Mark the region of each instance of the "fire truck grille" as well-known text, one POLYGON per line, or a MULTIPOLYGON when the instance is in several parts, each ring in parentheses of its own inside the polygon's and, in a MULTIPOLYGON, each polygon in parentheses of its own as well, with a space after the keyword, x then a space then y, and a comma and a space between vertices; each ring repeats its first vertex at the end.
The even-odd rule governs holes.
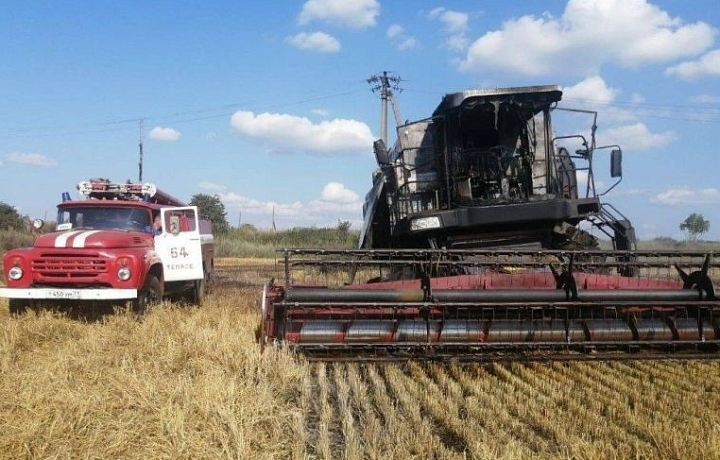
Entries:
POLYGON ((44 255, 32 261, 32 271, 44 277, 63 278, 72 278, 93 277, 98 275, 107 271, 107 260, 95 255, 44 255))

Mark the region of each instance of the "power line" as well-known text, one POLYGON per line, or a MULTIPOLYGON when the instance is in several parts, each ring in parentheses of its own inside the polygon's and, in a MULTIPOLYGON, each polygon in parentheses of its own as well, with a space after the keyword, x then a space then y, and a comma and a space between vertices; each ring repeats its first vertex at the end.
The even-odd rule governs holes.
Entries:
MULTIPOLYGON (((269 104, 263 106, 249 107, 249 103, 241 103, 225 104, 213 109, 203 109, 192 111, 175 112, 170 115, 151 117, 139 117, 114 120, 98 123, 79 125, 74 126, 97 126, 120 125, 130 125, 125 127, 66 131, 32 134, 28 134, 41 128, 21 128, 5 131, 8 135, 0 135, 0 139, 16 139, 46 137, 59 137, 71 135, 78 135, 102 133, 130 130, 134 130, 139 120, 158 122, 187 123, 230 116, 236 111, 226 111, 216 114, 195 117, 177 118, 179 114, 200 113, 206 113, 233 107, 237 109, 243 107, 255 111, 297 105, 342 97, 363 92, 365 90, 357 90, 347 91, 294 101, 269 104)), ((63 128, 48 127, 43 129, 50 130, 63 128)))
POLYGON ((135 130, 135 127, 125 127, 121 128, 104 129, 94 130, 88 130, 72 131, 56 133, 37 134, 29 135, 22 135, 0 136, 0 139, 13 139, 36 138, 42 138, 62 136, 92 134, 114 132, 122 131, 135 130))

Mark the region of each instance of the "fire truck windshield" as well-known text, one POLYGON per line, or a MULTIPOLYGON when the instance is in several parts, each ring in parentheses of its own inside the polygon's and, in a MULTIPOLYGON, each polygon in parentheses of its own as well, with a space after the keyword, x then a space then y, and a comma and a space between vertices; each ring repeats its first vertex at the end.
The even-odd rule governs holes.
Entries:
POLYGON ((138 208, 126 207, 103 207, 94 206, 90 207, 64 207, 59 209, 58 214, 57 222, 59 230, 67 230, 72 228, 109 229, 148 231, 151 227, 150 214, 147 210, 138 208))

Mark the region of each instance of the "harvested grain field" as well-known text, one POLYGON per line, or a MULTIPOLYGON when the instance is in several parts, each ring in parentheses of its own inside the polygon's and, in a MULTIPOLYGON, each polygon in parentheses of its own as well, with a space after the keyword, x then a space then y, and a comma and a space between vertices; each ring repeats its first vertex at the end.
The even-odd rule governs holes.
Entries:
POLYGON ((272 275, 272 263, 239 261, 222 264, 214 291, 202 309, 165 303, 140 320, 125 312, 97 317, 70 317, 46 311, 11 319, 4 304, 0 316, 0 458, 319 458, 377 459, 434 458, 653 458, 720 459, 720 363, 660 361, 598 363, 462 364, 423 363, 377 364, 345 363, 308 363, 281 350, 260 351, 254 340, 261 281, 272 275))

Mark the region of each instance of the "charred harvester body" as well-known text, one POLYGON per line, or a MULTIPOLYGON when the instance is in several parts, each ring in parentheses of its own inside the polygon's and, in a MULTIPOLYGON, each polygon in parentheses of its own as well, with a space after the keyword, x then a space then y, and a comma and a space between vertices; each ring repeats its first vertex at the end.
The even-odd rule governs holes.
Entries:
POLYGON ((613 189, 622 178, 620 146, 595 146, 596 113, 588 136, 555 136, 550 117, 563 94, 558 86, 469 91, 446 95, 430 118, 398 125, 396 143, 389 152, 382 139, 373 146, 378 163, 364 207, 364 222, 358 250, 285 250, 283 283, 266 287, 262 304, 262 341, 286 343, 315 357, 460 357, 482 360, 511 352, 530 357, 587 357, 591 356, 636 357, 676 352, 693 355, 716 350, 720 341, 720 304, 711 281, 720 267, 707 253, 636 250, 632 223, 611 205, 602 202, 595 188, 593 162, 595 153, 609 151, 613 189), (579 226, 582 222, 608 236, 614 249, 600 250, 596 238, 579 226), (561 145, 575 141, 581 146, 572 153, 561 145))

